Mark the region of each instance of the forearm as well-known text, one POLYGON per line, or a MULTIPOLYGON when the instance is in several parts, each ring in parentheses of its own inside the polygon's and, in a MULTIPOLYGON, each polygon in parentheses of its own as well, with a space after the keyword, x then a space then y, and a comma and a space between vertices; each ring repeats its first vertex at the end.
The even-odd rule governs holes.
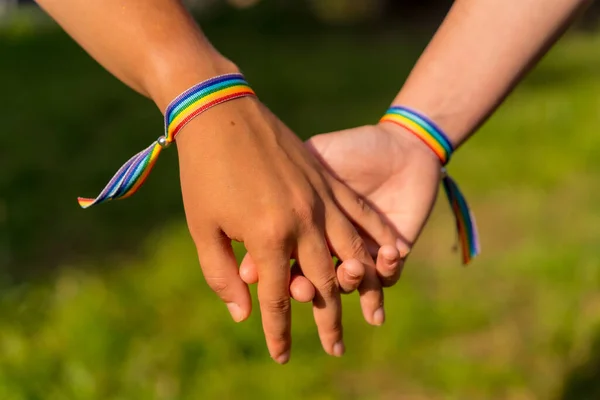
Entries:
POLYGON ((577 13, 591 1, 585 0, 521 0, 508 3, 501 0, 457 0, 443 23, 414 68, 394 103, 411 107, 424 113, 434 120, 447 134, 455 146, 460 145, 495 109, 521 78, 559 37, 577 13))
POLYGON ((100 1, 80 0, 37 0, 41 7, 45 9, 86 51, 115 76, 138 92, 153 99, 161 110, 177 95, 194 84, 219 74, 233 72, 237 70, 234 64, 221 55, 211 46, 180 1, 176 0, 104 0, 100 1))

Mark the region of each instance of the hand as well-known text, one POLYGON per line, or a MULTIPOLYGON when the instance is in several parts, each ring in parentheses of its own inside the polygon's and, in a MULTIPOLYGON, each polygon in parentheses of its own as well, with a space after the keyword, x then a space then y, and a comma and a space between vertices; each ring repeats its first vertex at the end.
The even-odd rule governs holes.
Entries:
POLYGON ((335 179, 310 153, 296 136, 255 99, 245 98, 223 104, 208 111, 192 121, 178 139, 182 191, 187 220, 207 283, 227 304, 234 320, 241 321, 249 316, 251 304, 248 288, 240 278, 229 239, 243 241, 256 264, 257 275, 260 279, 258 294, 267 344, 271 355, 277 362, 284 363, 289 359, 290 341, 290 258, 295 258, 301 264, 303 274, 314 287, 314 315, 322 344, 327 353, 339 356, 344 352, 342 334, 340 297, 335 269, 330 256, 330 250, 344 260, 355 259, 366 272, 361 287, 364 293, 363 304, 368 322, 377 323, 376 311, 382 308, 383 296, 373 263, 363 241, 346 215, 369 232, 375 232, 375 238, 379 243, 394 244, 396 240, 393 230, 383 223, 378 214, 366 206, 362 207, 357 195, 335 179))
MULTIPOLYGON (((399 239, 397 245, 403 261, 418 237, 433 207, 440 181, 440 163, 434 154, 417 138, 400 127, 389 123, 385 123, 373 126, 365 126, 316 136, 306 143, 308 148, 316 155, 332 174, 362 197, 369 206, 377 211, 394 229, 399 239)), ((377 262, 377 271, 383 286, 391 286, 399 279, 403 265, 395 260, 393 249, 383 245, 379 250, 377 262)), ((309 301, 314 291, 309 282, 300 275, 293 279, 290 292, 297 301, 309 301)), ((248 258, 242 263, 240 274, 247 283, 254 283, 258 280, 252 260, 248 258)), ((338 271, 338 280, 349 288, 356 287, 356 282, 350 280, 345 269, 341 267, 338 271)), ((354 274, 360 273, 360 266, 352 263, 354 274)), ((373 246, 373 240, 365 236, 365 240, 373 246)))
POLYGON ((330 172, 359 195, 385 219, 394 228, 400 239, 398 246, 403 253, 408 253, 422 230, 432 210, 440 183, 441 169, 439 161, 430 149, 416 137, 402 128, 391 123, 383 123, 372 126, 366 126, 315 136, 306 144, 327 168, 330 172))

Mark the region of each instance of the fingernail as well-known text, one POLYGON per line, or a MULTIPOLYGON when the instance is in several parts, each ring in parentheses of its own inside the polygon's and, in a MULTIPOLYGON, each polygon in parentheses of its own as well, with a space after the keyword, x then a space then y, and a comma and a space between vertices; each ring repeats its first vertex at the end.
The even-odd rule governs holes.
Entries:
POLYGON ((363 267, 359 261, 357 260, 347 260, 345 264, 345 271, 344 271, 347 278, 352 281, 355 281, 360 279, 363 272, 363 267))
POLYGON ((396 249, 394 249, 390 246, 382 249, 381 254, 384 258, 384 259, 390 263, 396 263, 398 260, 399 255, 400 257, 400 250, 396 249))
POLYGON ((396 246, 400 254, 400 258, 403 259, 407 257, 411 250, 401 239, 397 239, 396 246))
POLYGON ((385 320, 385 312, 383 307, 381 307, 375 311, 373 315, 373 320, 375 325, 379 326, 383 324, 385 320))
POLYGON ((359 275, 346 270, 345 272, 348 279, 352 281, 357 280, 359 277, 359 275))
POLYGON ((343 341, 338 341, 334 346, 333 348, 333 352, 336 357, 341 357, 345 352, 345 347, 343 341))
POLYGON ((231 315, 233 320, 236 322, 240 322, 244 319, 244 315, 243 312, 239 306, 235 303, 227 303, 226 305, 231 315))
POLYGON ((291 352, 287 351, 286 352, 282 354, 274 360, 278 363, 281 364, 285 364, 289 361, 290 357, 290 353, 291 352))

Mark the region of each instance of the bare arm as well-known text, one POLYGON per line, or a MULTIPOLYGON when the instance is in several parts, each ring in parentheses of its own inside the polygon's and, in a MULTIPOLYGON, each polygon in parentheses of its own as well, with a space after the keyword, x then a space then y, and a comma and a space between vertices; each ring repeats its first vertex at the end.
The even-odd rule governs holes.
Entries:
POLYGON ((194 84, 219 74, 237 72, 236 66, 214 49, 179 0, 153 0, 137 1, 115 0, 90 1, 86 0, 37 0, 40 6, 44 9, 93 57, 114 75, 138 92, 153 99, 163 112, 169 101, 184 90, 194 84))
MULTIPOLYGON (((450 12, 414 68, 404 86, 394 101, 394 105, 403 105, 427 115, 446 132, 455 146, 460 145, 496 108, 519 80, 556 40, 574 18, 590 1, 583 0, 456 0, 450 12)), ((400 235, 407 251, 415 243, 431 211, 436 198, 440 180, 440 160, 427 146, 405 127, 392 123, 382 123, 375 126, 369 125, 316 136, 310 140, 310 147, 337 176, 388 218, 400 235)), ((298 290, 308 291, 306 282, 297 282, 298 290)), ((252 268, 246 264, 241 267, 247 272, 252 268)))
MULTIPOLYGON (((324 349, 330 354, 339 356, 344 352, 340 293, 330 250, 335 252, 341 260, 357 259, 366 266, 366 277, 360 288, 365 318, 373 325, 383 324, 383 294, 374 263, 351 221, 355 221, 381 243, 396 246, 395 234, 377 214, 362 206, 356 194, 333 178, 308 152, 297 137, 262 104, 254 97, 240 97, 211 108, 192 120, 179 121, 185 131, 177 139, 182 191, 187 220, 207 283, 225 302, 234 320, 241 321, 250 315, 251 301, 248 288, 240 278, 230 239, 243 241, 256 262, 260 279, 258 290, 263 326, 271 356, 280 363, 286 363, 290 354, 290 258, 294 253, 306 277, 315 285, 314 315, 324 349)), ((63 26, 66 31, 100 63, 129 86, 152 99, 163 113, 171 100, 193 85, 222 74, 237 72, 237 67, 213 48, 179 0, 38 0, 41 6, 63 26)), ((146 161, 161 146, 158 141, 141 153, 146 161)), ((103 193, 119 193, 118 189, 103 193)), ((125 178, 110 181, 123 182, 125 178)))
POLYGON ((438 123, 457 147, 491 114, 520 79, 559 37, 570 23, 576 14, 589 4, 590 0, 522 0, 514 1, 492 0, 457 0, 443 23, 414 68, 404 86, 394 101, 421 111, 438 123))

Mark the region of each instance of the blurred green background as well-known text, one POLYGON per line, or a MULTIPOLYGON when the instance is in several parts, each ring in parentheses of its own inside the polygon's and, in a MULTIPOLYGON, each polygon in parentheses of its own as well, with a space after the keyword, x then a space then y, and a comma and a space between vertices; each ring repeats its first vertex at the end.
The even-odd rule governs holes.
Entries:
MULTIPOLYGON (((309 305, 293 304, 293 360, 283 368, 271 361, 265 348, 257 309, 247 323, 233 324, 224 306, 203 282, 194 247, 186 230, 178 185, 176 152, 166 152, 141 193, 128 200, 85 211, 77 207, 76 196, 93 194, 135 150, 147 145, 162 130, 162 117, 153 104, 120 84, 35 8, 5 8, 0 19, 0 110, 2 137, 0 148, 0 399, 515 399, 600 399, 600 39, 593 10, 560 42, 472 140, 456 156, 450 168, 467 194, 478 220, 484 253, 467 269, 460 267, 458 255, 451 251, 454 235, 448 206, 441 200, 398 285, 386 292, 388 322, 381 328, 369 327, 362 319, 356 295, 344 298, 344 322, 348 353, 341 359, 329 358, 321 350, 309 305)), ((216 46, 240 65, 263 101, 304 139, 313 134, 376 122, 396 93, 450 2, 404 2, 336 0, 304 2, 267 0, 260 2, 240 0, 197 7, 203 27, 216 46)))

